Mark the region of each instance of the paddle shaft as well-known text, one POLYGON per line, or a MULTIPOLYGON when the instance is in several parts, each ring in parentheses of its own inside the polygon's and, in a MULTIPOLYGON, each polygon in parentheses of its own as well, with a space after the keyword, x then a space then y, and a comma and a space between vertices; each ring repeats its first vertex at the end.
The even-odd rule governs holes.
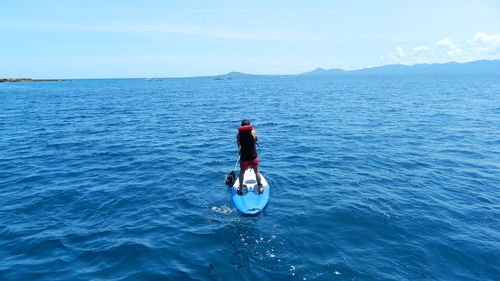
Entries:
POLYGON ((233 169, 233 173, 235 171, 240 158, 240 154, 238 153, 237 159, 233 169))

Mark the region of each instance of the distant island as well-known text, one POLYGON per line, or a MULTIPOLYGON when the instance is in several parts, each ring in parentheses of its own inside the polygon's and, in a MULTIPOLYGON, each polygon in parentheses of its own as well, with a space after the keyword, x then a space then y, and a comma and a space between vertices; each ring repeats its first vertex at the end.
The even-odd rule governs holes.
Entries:
POLYGON ((229 73, 221 75, 209 76, 201 76, 197 78, 214 78, 217 80, 230 79, 228 80, 235 78, 254 77, 269 76, 280 76, 278 75, 266 75, 254 74, 250 74, 239 72, 229 72, 229 73))
MULTIPOLYGON (((354 70, 346 70, 338 68, 328 69, 318 68, 308 72, 297 74, 253 74, 238 72, 231 72, 222 75, 208 76, 184 77, 187 78, 207 78, 217 80, 230 80, 239 78, 258 77, 277 77, 281 78, 290 77, 315 76, 313 77, 326 76, 342 76, 365 75, 458 75, 491 74, 496 75, 500 75, 500 59, 498 60, 480 60, 462 63, 455 62, 441 63, 428 63, 411 65, 395 64, 371 67, 354 70)), ((33 82, 56 81, 68 81, 64 79, 42 79, 20 78, 0 78, 0 82, 33 82)), ((145 78, 146 81, 161 81, 163 78, 145 78)))
POLYGON ((58 79, 40 79, 22 78, 0 78, 0 82, 38 82, 55 81, 64 81, 66 80, 58 79))
POLYGON ((432 75, 455 74, 500 74, 500 60, 479 60, 470 62, 462 63, 455 62, 423 64, 408 65, 396 64, 373 67, 354 70, 344 70, 339 68, 329 69, 318 68, 312 71, 293 75, 267 75, 249 74, 238 72, 232 72, 223 75, 209 76, 203 76, 206 77, 210 77, 218 80, 235 78, 250 77, 301 76, 335 76, 358 75, 432 75))

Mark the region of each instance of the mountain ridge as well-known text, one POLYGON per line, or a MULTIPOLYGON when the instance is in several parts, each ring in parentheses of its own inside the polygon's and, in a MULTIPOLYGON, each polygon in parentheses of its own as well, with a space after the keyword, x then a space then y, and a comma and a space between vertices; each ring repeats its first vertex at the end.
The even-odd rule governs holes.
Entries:
POLYGON ((393 75, 424 74, 431 75, 454 74, 500 74, 500 59, 496 60, 479 60, 461 63, 462 62, 430 63, 424 63, 411 65, 397 64, 391 64, 380 66, 370 67, 353 70, 346 70, 338 68, 327 69, 321 68, 317 68, 311 71, 298 74, 289 74, 285 75, 275 74, 253 74, 238 72, 231 72, 223 75, 207 76, 202 76, 223 79, 228 79, 246 77, 264 77, 279 76, 283 77, 288 76, 329 76, 352 75, 393 75))
POLYGON ((339 69, 333 69, 318 71, 318 69, 309 72, 303 73, 300 75, 337 75, 342 74, 346 75, 361 74, 484 74, 489 73, 496 74, 496 73, 500 74, 500 60, 478 60, 464 63, 455 62, 439 63, 426 63, 410 65, 396 64, 392 64, 380 66, 364 68, 356 70, 345 70, 339 71, 339 69))

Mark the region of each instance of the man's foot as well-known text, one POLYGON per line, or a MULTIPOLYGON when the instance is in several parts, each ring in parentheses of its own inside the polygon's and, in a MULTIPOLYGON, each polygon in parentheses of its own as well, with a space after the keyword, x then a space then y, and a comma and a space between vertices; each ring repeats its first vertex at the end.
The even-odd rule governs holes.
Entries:
POLYGON ((259 186, 258 189, 258 193, 261 194, 264 192, 264 187, 263 186, 259 186))
POLYGON ((238 187, 237 194, 241 196, 244 195, 244 189, 248 187, 244 184, 242 185, 241 185, 238 187))

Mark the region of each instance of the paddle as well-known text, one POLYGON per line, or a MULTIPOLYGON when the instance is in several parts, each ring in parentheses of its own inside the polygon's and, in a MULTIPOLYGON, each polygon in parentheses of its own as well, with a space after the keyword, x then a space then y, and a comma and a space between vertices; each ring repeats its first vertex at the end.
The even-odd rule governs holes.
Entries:
POLYGON ((238 152, 238 156, 234 167, 232 171, 227 175, 225 183, 226 185, 230 185, 230 186, 234 184, 236 178, 235 173, 236 168, 239 161, 239 154, 238 152))

